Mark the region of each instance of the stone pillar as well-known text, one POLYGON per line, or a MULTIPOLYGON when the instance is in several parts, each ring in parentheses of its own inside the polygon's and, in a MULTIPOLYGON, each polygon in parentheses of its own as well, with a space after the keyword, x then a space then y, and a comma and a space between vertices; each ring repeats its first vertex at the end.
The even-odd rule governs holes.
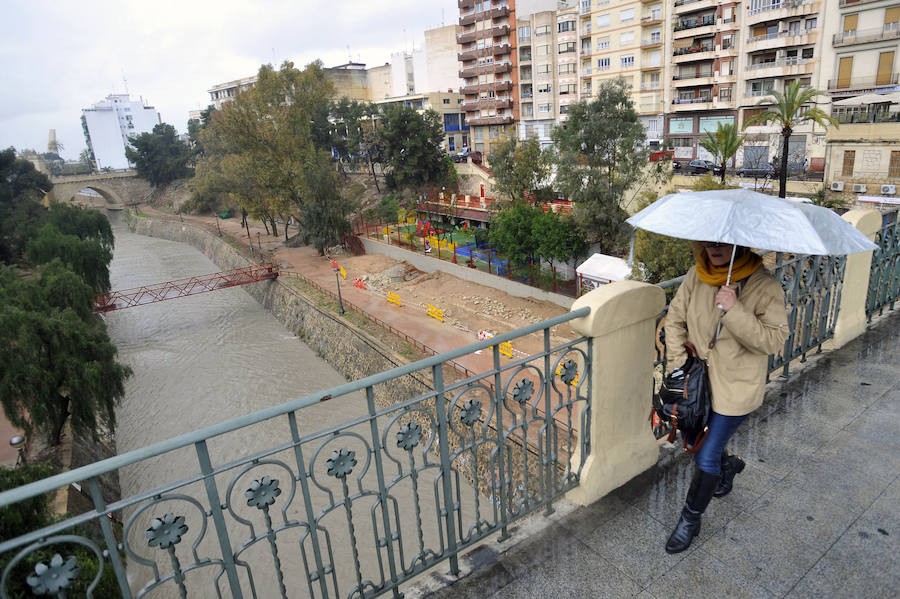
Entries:
MULTIPOLYGON (((828 349, 838 349, 864 332, 866 328, 865 306, 868 290, 871 264, 873 251, 869 251, 848 255, 841 294, 841 299, 834 337, 822 346, 828 349)), ((881 212, 871 209, 854 209, 844 214, 843 218, 852 224, 865 235, 873 240, 882 223, 881 212)))
MULTIPOLYGON (((592 406, 590 428, 591 452, 582 471, 580 486, 569 493, 567 499, 583 506, 595 501, 656 463, 659 449, 648 419, 650 411, 655 353, 654 336, 657 318, 665 305, 665 293, 658 286, 632 281, 624 281, 602 286, 579 298, 572 306, 573 310, 586 306, 591 308, 590 315, 570 322, 577 333, 593 338, 592 386, 591 393, 592 406)), ((580 454, 572 457, 574 470, 580 460, 580 454)))

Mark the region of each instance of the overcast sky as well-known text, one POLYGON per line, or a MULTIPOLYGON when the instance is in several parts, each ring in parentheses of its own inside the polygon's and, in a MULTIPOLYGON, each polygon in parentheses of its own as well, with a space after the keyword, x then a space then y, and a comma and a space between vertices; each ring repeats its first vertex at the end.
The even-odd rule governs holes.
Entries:
POLYGON ((159 111, 163 120, 184 133, 189 110, 207 107, 209 86, 254 74, 262 63, 280 64, 287 58, 301 67, 318 57, 327 67, 345 63, 351 58, 372 67, 388 62, 391 53, 423 44, 424 30, 458 21, 456 0, 268 0, 252 2, 229 0, 130 0, 108 1, 10 0, 4 3, 0 25, 0 148, 46 150, 49 130, 55 128, 63 157, 75 160, 85 145, 80 123, 81 110, 115 93, 128 91, 134 100, 141 97, 159 111))

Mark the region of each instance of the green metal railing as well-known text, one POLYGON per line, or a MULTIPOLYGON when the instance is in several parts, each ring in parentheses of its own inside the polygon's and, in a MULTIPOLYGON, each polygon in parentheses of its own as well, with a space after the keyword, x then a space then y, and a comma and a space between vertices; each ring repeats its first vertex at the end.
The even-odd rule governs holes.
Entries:
POLYGON ((505 539, 510 523, 538 510, 552 511, 553 501, 579 484, 580 471, 590 451, 589 431, 592 343, 587 337, 551 346, 551 328, 589 314, 589 308, 584 308, 480 342, 1 493, 0 508, 73 486, 85 490, 93 507, 51 525, 0 541, 0 556, 5 564, 0 581, 0 597, 17 596, 21 590, 60 596, 74 593, 80 576, 85 595, 91 598, 104 570, 113 569, 121 597, 141 597, 157 593, 206 596, 256 597, 261 587, 281 596, 342 597, 401 596, 400 585, 442 561, 456 574, 458 554, 498 531, 505 539), (136 495, 112 500, 103 497, 100 478, 110 473, 132 473, 176 455, 194 455, 198 465, 194 472, 172 472, 172 481, 136 495), (341 425, 302 435, 303 409, 323 402, 345 412, 354 400, 365 407, 341 425), (481 351, 492 352, 493 368, 463 379, 445 364, 462 356, 481 351), (518 360, 502 356, 503 344, 533 334, 542 335, 543 350, 518 360), (259 434, 267 439, 268 448, 230 460, 220 457, 222 448, 235 449, 241 438, 259 434), (72 554, 76 545, 96 556, 100 571, 89 574, 72 554), (270 434, 273 426, 289 432, 285 442, 270 434), (400 390, 414 387, 420 392, 405 397, 400 390))
POLYGON ((882 315, 885 307, 892 311, 900 293, 900 209, 884 214, 885 224, 876 235, 875 242, 878 247, 873 253, 866 303, 866 315, 869 322, 874 315, 882 315))

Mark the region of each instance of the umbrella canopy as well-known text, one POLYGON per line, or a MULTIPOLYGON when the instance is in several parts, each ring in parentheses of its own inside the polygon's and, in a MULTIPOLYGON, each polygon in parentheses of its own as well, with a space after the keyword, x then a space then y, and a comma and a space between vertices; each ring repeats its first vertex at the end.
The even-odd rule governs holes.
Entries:
POLYGON ((895 104, 900 102, 897 97, 897 94, 886 94, 868 93, 836 101, 831 104, 839 106, 852 106, 887 103, 895 104))
POLYGON ((626 220, 632 226, 663 235, 692 240, 721 242, 761 249, 813 255, 841 255, 873 250, 877 247, 853 226, 829 209, 801 202, 783 199, 745 189, 733 189, 669 194, 626 220))

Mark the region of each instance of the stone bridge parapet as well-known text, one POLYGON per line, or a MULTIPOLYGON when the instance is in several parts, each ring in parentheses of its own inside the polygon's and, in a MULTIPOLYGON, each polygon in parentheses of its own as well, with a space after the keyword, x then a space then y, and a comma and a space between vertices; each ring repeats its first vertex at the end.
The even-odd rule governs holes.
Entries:
POLYGON ((154 191, 152 186, 145 180, 138 177, 134 170, 109 173, 96 173, 88 175, 78 175, 55 177, 51 178, 54 187, 45 197, 50 202, 79 203, 91 206, 95 208, 118 209, 145 201, 154 191), (102 197, 96 197, 77 195, 82 189, 91 189, 102 197))

